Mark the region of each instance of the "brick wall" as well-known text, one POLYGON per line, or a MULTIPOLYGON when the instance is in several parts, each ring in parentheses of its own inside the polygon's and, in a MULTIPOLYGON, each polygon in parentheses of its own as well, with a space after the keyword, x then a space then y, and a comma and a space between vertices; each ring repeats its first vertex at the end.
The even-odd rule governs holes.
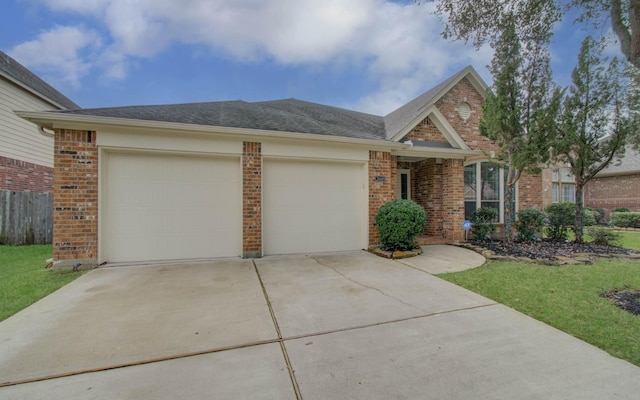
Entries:
POLYGON ((55 261, 90 259, 97 260, 98 242, 98 155, 96 143, 96 132, 86 131, 56 129, 54 150, 55 154, 54 167, 55 171, 54 184, 54 206, 53 257, 55 261))
POLYGON ((427 117, 411 130, 412 131, 401 140, 403 141, 409 140, 422 141, 444 143, 448 143, 447 139, 445 138, 439 130, 428 117, 427 117))
POLYGON ((624 207, 634 211, 640 211, 640 173, 627 175, 615 176, 596 178, 587 183, 584 192, 585 206, 593 208, 604 208, 606 212, 605 218, 608 222, 612 210, 617 208, 624 207))
POLYGON ((20 192, 49 193, 53 193, 53 168, 0 156, 0 190, 20 192))
POLYGON ((443 160, 442 171, 442 191, 443 195, 442 208, 443 219, 442 228, 444 238, 454 240, 464 240, 464 230, 461 225, 464 221, 464 171, 463 160, 455 159, 447 159, 443 160))
POLYGON ((248 258, 262 257, 262 168, 261 143, 249 142, 243 142, 243 149, 242 169, 243 177, 243 257, 248 258))
POLYGON ((518 205, 519 209, 533 208, 539 210, 543 210, 543 195, 544 197, 542 174, 531 174, 523 172, 518 182, 518 205))
POLYGON ((375 222, 375 218, 381 206, 387 202, 397 198, 397 168, 396 157, 387 152, 375 151, 369 151, 368 173, 369 185, 369 245, 374 245, 379 243, 379 233, 375 222), (387 178, 383 181, 376 181, 377 176, 387 178))

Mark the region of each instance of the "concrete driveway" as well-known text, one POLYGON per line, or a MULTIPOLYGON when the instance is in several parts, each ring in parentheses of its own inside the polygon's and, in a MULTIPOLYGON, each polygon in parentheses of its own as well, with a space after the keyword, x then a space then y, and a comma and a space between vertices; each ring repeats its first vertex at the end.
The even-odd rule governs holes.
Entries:
POLYGON ((94 270, 0 324, 0 399, 178 399, 256 399, 599 399, 606 398, 637 399, 640 392, 640 369, 572 337, 485 298, 438 279, 429 273, 467 268, 482 264, 483 258, 467 250, 446 246, 430 246, 424 256, 400 262, 383 259, 364 252, 306 256, 272 257, 254 260, 227 260, 181 265, 110 267, 94 270))

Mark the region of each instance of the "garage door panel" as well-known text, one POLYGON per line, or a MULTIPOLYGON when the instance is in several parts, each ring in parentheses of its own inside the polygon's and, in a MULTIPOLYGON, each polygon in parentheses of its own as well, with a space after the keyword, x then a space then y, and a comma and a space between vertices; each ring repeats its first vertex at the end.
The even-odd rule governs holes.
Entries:
POLYGON ((264 217, 263 239, 266 254, 282 254, 352 250, 361 249, 363 245, 364 191, 364 170, 362 164, 307 161, 265 160, 263 173, 264 217))
POLYGON ((106 172, 104 220, 103 259, 111 262, 208 258, 240 255, 241 249, 241 224, 240 166, 238 158, 215 158, 125 153, 109 153, 106 172))

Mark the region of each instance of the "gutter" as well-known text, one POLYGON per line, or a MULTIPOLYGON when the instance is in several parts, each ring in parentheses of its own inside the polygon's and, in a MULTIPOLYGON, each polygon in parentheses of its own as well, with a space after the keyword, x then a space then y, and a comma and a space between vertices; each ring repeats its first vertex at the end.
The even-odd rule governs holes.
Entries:
POLYGON ((92 116, 51 112, 33 111, 14 111, 16 115, 38 125, 41 133, 48 137, 48 133, 43 129, 67 129, 90 130, 98 131, 102 128, 109 127, 117 127, 125 129, 151 129, 155 131, 176 131, 207 135, 225 135, 237 137, 254 138, 275 138, 300 140, 365 145, 371 147, 398 150, 410 148, 411 145, 383 140, 365 139, 317 134, 256 129, 201 125, 181 123, 121 118, 92 116))

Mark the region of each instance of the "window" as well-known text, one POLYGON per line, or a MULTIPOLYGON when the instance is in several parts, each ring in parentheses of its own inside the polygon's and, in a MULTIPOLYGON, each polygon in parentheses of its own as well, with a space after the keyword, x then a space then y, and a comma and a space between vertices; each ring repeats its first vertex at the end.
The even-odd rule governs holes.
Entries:
POLYGON ((411 189, 410 170, 406 169, 401 169, 403 170, 398 170, 398 198, 401 199, 411 200, 411 189))
POLYGON ((484 207, 490 207, 495 208, 498 212, 498 220, 495 222, 502 222, 504 218, 504 191, 506 175, 504 169, 491 162, 478 162, 465 166, 464 171, 464 189, 465 211, 465 219, 471 220, 474 212, 477 208, 484 207))
POLYGON ((561 169, 554 170, 552 174, 552 194, 554 203, 562 201, 575 202, 575 179, 570 168, 559 168, 561 169))

